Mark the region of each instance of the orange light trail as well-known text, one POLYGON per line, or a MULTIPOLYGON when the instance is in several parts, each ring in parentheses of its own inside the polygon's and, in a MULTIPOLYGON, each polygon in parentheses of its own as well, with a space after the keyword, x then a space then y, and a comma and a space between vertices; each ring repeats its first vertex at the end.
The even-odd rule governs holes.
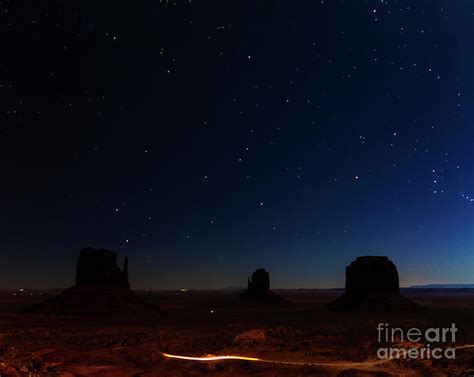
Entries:
POLYGON ((218 356, 213 355, 209 355, 202 357, 197 357, 176 355, 165 353, 161 353, 164 357, 168 358, 192 361, 205 362, 215 361, 236 360, 240 360, 256 362, 279 364, 296 365, 311 365, 316 366, 339 367, 343 366, 347 367, 366 366, 371 366, 384 363, 390 360, 388 359, 378 360, 374 361, 364 362, 331 362, 327 363, 323 362, 308 362, 294 361, 276 360, 272 360, 250 357, 232 355, 218 356))
POLYGON ((262 359, 250 357, 238 356, 231 355, 221 356, 210 355, 203 357, 191 357, 185 356, 175 355, 164 353, 162 353, 162 355, 168 358, 196 361, 211 361, 230 360, 234 360, 257 361, 263 361, 262 359))
MULTIPOLYGON (((315 366, 338 367, 350 368, 351 367, 371 367, 389 362, 394 359, 389 358, 370 360, 359 362, 340 361, 334 362, 311 362, 295 361, 273 360, 242 356, 232 355, 222 355, 224 356, 209 355, 202 357, 184 356, 165 353, 161 353, 164 357, 174 359, 203 362, 233 360, 239 360, 256 362, 280 364, 295 365, 310 365, 315 366)), ((455 349, 474 348, 474 344, 466 344, 468 345, 456 346, 455 349)))

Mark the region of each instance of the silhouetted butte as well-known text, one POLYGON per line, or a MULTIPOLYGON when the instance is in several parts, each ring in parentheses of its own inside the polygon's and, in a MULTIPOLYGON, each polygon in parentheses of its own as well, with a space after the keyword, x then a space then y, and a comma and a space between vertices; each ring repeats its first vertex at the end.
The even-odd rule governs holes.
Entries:
POLYGON ((270 290, 270 280, 269 273, 265 269, 261 268, 255 271, 252 276, 248 278, 248 286, 246 290, 241 294, 241 298, 246 299, 252 299, 256 301, 269 302, 285 302, 287 301, 270 290))
POLYGON ((115 314, 139 314, 144 312, 145 306, 142 300, 131 291, 128 276, 128 259, 124 258, 124 266, 122 271, 117 265, 117 254, 113 251, 103 249, 85 248, 80 251, 76 267, 76 284, 62 292, 57 296, 37 306, 34 311, 62 314, 98 314, 102 313, 115 314))
POLYGON ((394 263, 384 256, 360 256, 346 268, 346 273, 345 294, 334 302, 329 306, 336 309, 376 310, 411 309, 418 307, 417 305, 400 294, 399 283, 399 277, 397 269, 394 263))
POLYGON ((102 249, 89 248, 81 249, 76 266, 76 286, 116 287, 131 288, 128 279, 128 258, 125 256, 123 271, 117 265, 117 254, 113 251, 102 249))

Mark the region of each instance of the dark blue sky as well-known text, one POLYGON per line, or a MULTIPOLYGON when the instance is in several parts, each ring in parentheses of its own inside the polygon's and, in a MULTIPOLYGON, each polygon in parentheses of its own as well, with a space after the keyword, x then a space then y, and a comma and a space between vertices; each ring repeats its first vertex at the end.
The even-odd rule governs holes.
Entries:
POLYGON ((137 4, 106 1, 14 1, 3 5, 0 26, 3 50, 0 62, 0 145, 1 191, 0 287, 65 287, 73 282, 75 261, 80 248, 88 245, 112 249, 129 256, 132 285, 139 288, 219 287, 244 285, 247 277, 257 266, 269 269, 274 287, 343 287, 345 266, 360 254, 388 255, 398 266, 402 285, 429 283, 473 283, 474 165, 474 110, 474 3, 470 1, 213 1, 147 1, 137 4))

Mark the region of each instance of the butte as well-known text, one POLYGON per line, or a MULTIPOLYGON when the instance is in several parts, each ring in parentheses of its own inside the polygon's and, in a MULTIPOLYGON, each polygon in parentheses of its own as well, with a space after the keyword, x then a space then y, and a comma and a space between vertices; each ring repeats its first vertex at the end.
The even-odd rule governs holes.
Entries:
POLYGON ((149 311, 142 300, 130 288, 128 277, 128 257, 124 259, 123 270, 117 266, 117 254, 113 251, 102 249, 86 248, 81 250, 77 261, 75 285, 65 290, 55 297, 35 306, 32 311, 49 314, 72 315, 99 315, 103 314, 111 317, 123 315, 136 317, 149 311))
POLYGON ((345 294, 329 305, 330 308, 335 309, 362 311, 382 311, 405 310, 411 310, 419 308, 419 306, 407 298, 400 294, 399 279, 397 268, 394 263, 384 256, 361 256, 346 267, 346 273, 345 294))
POLYGON ((261 268, 256 270, 248 280, 247 289, 241 293, 241 299, 249 302, 260 303, 272 303, 276 304, 281 303, 288 303, 285 299, 270 290, 270 277, 268 272, 265 269, 261 268))

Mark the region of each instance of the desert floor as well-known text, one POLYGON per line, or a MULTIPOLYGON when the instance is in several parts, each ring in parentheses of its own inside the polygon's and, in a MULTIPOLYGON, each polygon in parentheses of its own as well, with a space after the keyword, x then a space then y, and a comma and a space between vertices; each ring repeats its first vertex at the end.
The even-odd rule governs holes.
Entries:
MULTIPOLYGON (((415 312, 384 313, 331 311, 324 306, 343 293, 336 290, 287 290, 275 291, 290 302, 287 306, 256 305, 240 301, 237 291, 217 291, 138 292, 150 306, 160 305, 156 315, 128 319, 99 316, 71 317, 37 314, 25 310, 55 292, 18 292, 14 297, 12 292, 5 291, 0 293, 0 376, 135 376, 383 376, 474 376, 474 370, 474 320, 474 291, 421 291, 407 290, 404 294, 425 308, 415 312), (382 346, 377 337, 377 323, 387 323, 392 327, 410 328, 449 327, 455 322, 458 329, 456 342, 441 344, 441 348, 456 346, 456 360, 379 360, 376 356, 377 349, 382 346), (218 361, 191 361, 166 358, 163 353, 186 356, 231 355, 265 359, 273 362, 232 360, 218 361)), ((419 347, 421 345, 397 342, 389 346, 419 347)))

